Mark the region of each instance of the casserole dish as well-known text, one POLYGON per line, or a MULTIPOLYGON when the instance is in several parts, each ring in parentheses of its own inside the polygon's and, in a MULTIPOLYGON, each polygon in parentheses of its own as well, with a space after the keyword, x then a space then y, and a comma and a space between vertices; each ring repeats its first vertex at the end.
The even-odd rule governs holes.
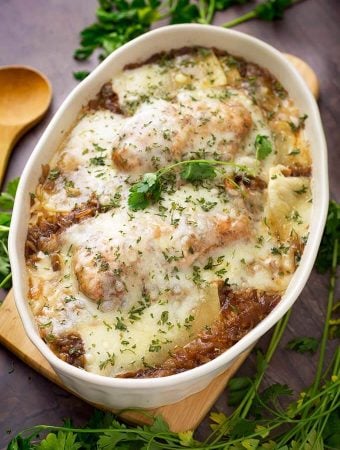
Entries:
POLYGON ((112 408, 118 409, 132 407, 152 408, 178 401, 205 388, 214 378, 220 374, 244 351, 255 343, 257 339, 279 320, 295 301, 305 284, 313 266, 322 234, 328 207, 328 191, 326 146, 319 114, 315 101, 304 82, 298 74, 278 51, 264 43, 241 33, 215 27, 196 25, 179 25, 164 28, 150 32, 122 47, 109 57, 82 83, 74 90, 61 106, 40 140, 29 161, 22 176, 14 209, 9 243, 13 277, 13 284, 16 303, 26 331, 31 340, 46 358, 68 388, 86 400, 112 408), (141 379, 127 379, 109 378, 83 371, 60 360, 46 345, 41 339, 27 302, 27 286, 24 248, 29 216, 29 193, 36 187, 41 171, 41 165, 47 163, 76 119, 81 107, 94 97, 104 83, 130 63, 141 61, 160 51, 166 51, 185 46, 217 47, 266 68, 282 83, 299 109, 308 114, 309 118, 306 125, 306 135, 310 143, 313 163, 313 204, 309 238, 300 263, 281 301, 266 318, 236 344, 224 353, 213 360, 197 368, 163 378, 141 379))

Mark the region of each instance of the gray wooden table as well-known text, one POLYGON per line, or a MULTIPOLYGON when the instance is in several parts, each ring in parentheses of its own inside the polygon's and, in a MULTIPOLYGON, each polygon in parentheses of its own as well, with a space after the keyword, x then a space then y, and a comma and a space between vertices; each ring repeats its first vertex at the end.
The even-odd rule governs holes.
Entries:
MULTIPOLYGON (((72 76, 72 71, 92 68, 98 63, 95 59, 84 64, 73 61, 72 52, 77 47, 79 30, 93 21, 96 4, 96 0, 0 0, 0 65, 21 64, 31 65, 43 71, 52 82, 54 93, 53 104, 46 118, 17 144, 10 161, 6 180, 20 174, 40 135, 63 100, 77 83, 72 76)), ((339 201, 340 151, 339 126, 340 114, 340 34, 339 30, 340 16, 340 0, 307 0, 287 11, 284 21, 269 23, 255 21, 241 25, 238 29, 264 40, 283 51, 294 54, 304 59, 315 69, 321 84, 321 96, 319 104, 328 143, 330 174, 331 196, 339 201)), ((25 365, 5 349, 0 347, 0 448, 4 448, 13 434, 26 427, 37 424, 60 424, 64 417, 72 417, 77 424, 83 424, 92 412, 91 407, 51 383, 25 365)), ((327 291, 327 278, 313 273, 294 309, 283 343, 298 335, 320 336, 324 317, 327 291)), ((312 380, 315 364, 315 357, 294 354, 282 348, 275 355, 265 383, 276 381, 289 384, 293 389, 301 389, 312 380)), ((235 7, 228 12, 219 14, 214 22, 218 25, 245 11, 248 7, 235 7)), ((241 369, 241 373, 251 373, 254 360, 251 356, 241 369)), ((226 394, 222 393, 215 406, 223 410, 226 404, 226 394)), ((205 421, 197 432, 202 436, 208 431, 205 421)), ((260 345, 265 345, 268 335, 261 340, 260 345)))

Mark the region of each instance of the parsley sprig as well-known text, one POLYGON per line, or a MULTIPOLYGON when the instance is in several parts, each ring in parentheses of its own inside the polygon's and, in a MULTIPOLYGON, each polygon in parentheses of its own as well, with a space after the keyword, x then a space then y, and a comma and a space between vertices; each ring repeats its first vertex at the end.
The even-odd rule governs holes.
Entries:
POLYGON ((144 209, 152 203, 159 201, 164 185, 164 176, 178 168, 181 167, 180 176, 183 180, 190 182, 202 181, 215 178, 217 175, 216 166, 229 166, 241 171, 249 173, 250 169, 243 165, 237 164, 233 162, 229 162, 214 160, 196 159, 198 160, 187 160, 178 162, 167 166, 160 169, 156 172, 150 173, 145 173, 140 181, 134 184, 130 187, 130 191, 128 199, 129 208, 135 211, 144 209))

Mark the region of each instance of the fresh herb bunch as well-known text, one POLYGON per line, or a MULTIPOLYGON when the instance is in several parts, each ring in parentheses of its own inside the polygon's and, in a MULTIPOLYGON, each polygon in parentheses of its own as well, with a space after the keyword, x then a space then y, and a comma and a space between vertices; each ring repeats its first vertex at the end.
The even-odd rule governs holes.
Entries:
MULTIPOLYGON (((318 364, 314 380, 310 387, 299 394, 296 401, 291 401, 284 409, 279 403, 280 398, 292 396, 292 392, 287 385, 274 384, 263 390, 260 389, 262 380, 285 331, 291 312, 289 311, 276 325, 266 352, 257 351, 256 371, 253 377, 235 377, 229 383, 229 403, 236 407, 228 417, 223 413, 214 412, 210 414, 212 433, 204 442, 195 439, 192 431, 177 433, 171 432, 166 422, 158 415, 150 426, 130 427, 118 421, 113 415, 95 411, 94 416, 85 428, 75 428, 69 420, 61 427, 43 425, 34 427, 16 436, 8 445, 8 450, 114 450, 164 450, 169 449, 242 450, 319 450, 327 449, 338 450, 340 446, 340 348, 336 349, 331 363, 325 371, 324 366, 327 341, 329 333, 334 302, 335 285, 339 251, 339 233, 332 233, 325 239, 327 232, 334 217, 331 213, 335 206, 339 209, 339 204, 331 202, 326 229, 319 253, 319 262, 327 247, 332 253, 331 262, 328 258, 321 270, 330 270, 330 278, 326 317, 320 345, 318 364), (44 439, 38 438, 39 434, 46 435, 44 439)), ((314 349, 314 345, 305 338, 298 338, 291 347, 299 352, 303 346, 314 349)))
POLYGON ((0 287, 2 288, 9 289, 11 286, 11 272, 9 259, 8 252, 8 238, 9 228, 11 220, 11 213, 13 208, 15 196, 19 180, 19 178, 15 178, 8 183, 5 191, 0 194, 0 287))
POLYGON ((249 169, 245 166, 237 164, 233 162, 227 162, 216 160, 211 160, 199 159, 197 160, 188 160, 182 161, 172 164, 160 169, 156 172, 152 173, 145 173, 140 181, 131 186, 128 201, 129 208, 135 211, 144 209, 152 203, 156 202, 160 199, 163 187, 164 187, 163 181, 165 175, 181 166, 180 176, 183 180, 191 182, 207 180, 217 177, 216 166, 227 166, 235 168, 241 171, 249 173, 249 169))
MULTIPOLYGON (((169 24, 192 23, 212 24, 215 14, 219 11, 224 11, 234 5, 244 5, 252 0, 200 0, 196 2, 188 0, 98 0, 99 6, 96 11, 96 22, 82 30, 80 34, 80 47, 74 51, 74 58, 81 61, 89 58, 95 50, 100 49, 99 59, 102 60, 115 50, 124 44, 150 30, 153 25, 160 21, 167 20, 169 24)), ((283 18, 284 10, 300 0, 264 0, 248 13, 223 25, 229 28, 249 20, 257 18, 261 20, 270 21, 283 18)), ((73 72, 75 79, 82 80, 88 75, 88 71, 73 72)))

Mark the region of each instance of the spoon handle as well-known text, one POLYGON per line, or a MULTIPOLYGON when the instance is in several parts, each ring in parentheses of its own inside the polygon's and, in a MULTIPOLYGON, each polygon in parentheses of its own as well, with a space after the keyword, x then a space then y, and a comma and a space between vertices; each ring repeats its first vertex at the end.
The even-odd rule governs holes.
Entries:
POLYGON ((8 126, 0 125, 0 187, 2 186, 5 173, 10 154, 13 147, 16 142, 20 136, 20 127, 14 126, 8 126))

